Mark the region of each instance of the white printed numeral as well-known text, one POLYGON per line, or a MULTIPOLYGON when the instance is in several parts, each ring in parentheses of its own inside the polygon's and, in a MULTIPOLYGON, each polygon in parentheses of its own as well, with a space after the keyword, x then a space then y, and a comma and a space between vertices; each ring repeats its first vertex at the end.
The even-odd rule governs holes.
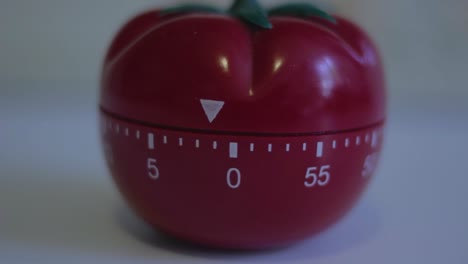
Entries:
POLYGON ((371 176, 374 172, 377 166, 379 155, 379 153, 375 152, 377 153, 373 153, 367 156, 364 162, 363 167, 362 173, 362 177, 367 177, 371 176))
POLYGON ((153 179, 156 180, 159 178, 159 170, 156 165, 156 159, 148 158, 147 162, 148 176, 153 179))
POLYGON ((226 178, 228 186, 232 189, 236 189, 240 187, 241 181, 241 174, 238 168, 232 168, 228 170, 226 178))
POLYGON ((329 171, 331 167, 330 165, 325 165, 320 167, 320 170, 316 167, 309 167, 306 172, 305 179, 304 183, 305 187, 310 188, 314 187, 318 185, 320 187, 326 186, 329 182, 331 177, 331 175, 329 171), (318 175, 317 173, 318 170, 318 175))

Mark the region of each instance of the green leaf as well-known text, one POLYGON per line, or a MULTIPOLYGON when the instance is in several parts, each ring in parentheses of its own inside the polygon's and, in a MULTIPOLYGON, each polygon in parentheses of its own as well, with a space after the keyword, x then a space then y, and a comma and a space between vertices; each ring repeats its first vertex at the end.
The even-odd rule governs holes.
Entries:
POLYGON ((162 15, 166 15, 184 13, 223 13, 223 11, 214 7, 206 5, 190 4, 186 4, 184 5, 177 6, 171 8, 163 9, 160 14, 162 15))
POLYGON ((256 0, 237 0, 234 4, 230 9, 230 13, 248 22, 265 29, 271 29, 272 25, 269 20, 266 11, 260 6, 256 0))
POLYGON ((270 16, 294 16, 298 17, 307 18, 313 16, 319 17, 327 20, 331 22, 336 24, 337 22, 335 18, 326 12, 310 4, 304 3, 290 3, 292 4, 287 4, 276 7, 272 9, 268 12, 270 16))

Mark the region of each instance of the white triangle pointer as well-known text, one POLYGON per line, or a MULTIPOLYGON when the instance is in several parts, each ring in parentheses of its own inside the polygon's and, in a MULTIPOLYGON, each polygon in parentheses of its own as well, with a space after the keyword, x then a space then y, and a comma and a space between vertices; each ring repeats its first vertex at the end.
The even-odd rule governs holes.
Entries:
POLYGON ((200 102, 205 113, 210 123, 211 123, 215 120, 219 113, 222 109, 225 103, 224 101, 220 101, 204 99, 201 99, 200 102))

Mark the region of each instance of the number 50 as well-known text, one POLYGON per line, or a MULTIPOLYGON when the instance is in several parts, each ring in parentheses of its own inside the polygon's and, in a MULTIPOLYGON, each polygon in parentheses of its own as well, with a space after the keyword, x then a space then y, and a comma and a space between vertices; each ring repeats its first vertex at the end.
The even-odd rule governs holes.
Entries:
POLYGON ((329 183, 331 175, 329 171, 331 167, 330 165, 325 165, 320 167, 320 170, 316 167, 309 167, 306 172, 305 179, 304 183, 305 187, 310 188, 317 186, 321 187, 325 186, 329 183))

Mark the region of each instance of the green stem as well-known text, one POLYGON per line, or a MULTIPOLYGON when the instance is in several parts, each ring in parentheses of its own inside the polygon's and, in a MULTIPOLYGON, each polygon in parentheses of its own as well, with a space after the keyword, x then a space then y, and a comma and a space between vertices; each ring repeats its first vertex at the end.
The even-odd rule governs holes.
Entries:
POLYGON ((268 14, 260 5, 256 0, 236 0, 232 6, 229 10, 229 13, 261 28, 267 29, 271 29, 272 26, 268 18, 268 14))
POLYGON ((267 13, 260 5, 257 0, 235 0, 228 12, 224 12, 221 10, 208 5, 192 4, 187 4, 162 10, 160 14, 165 15, 181 13, 210 13, 225 14, 227 13, 251 24, 263 29, 271 29, 272 25, 269 20, 268 16, 290 16, 306 18, 313 16, 319 17, 327 20, 336 23, 336 19, 329 14, 310 4, 302 3, 296 3, 286 4, 272 9, 267 13))
POLYGON ((332 16, 326 12, 310 4, 306 3, 292 3, 288 4, 282 5, 272 9, 267 13, 271 16, 290 16, 306 18, 313 16, 319 17, 329 21, 336 24, 336 19, 332 16))

